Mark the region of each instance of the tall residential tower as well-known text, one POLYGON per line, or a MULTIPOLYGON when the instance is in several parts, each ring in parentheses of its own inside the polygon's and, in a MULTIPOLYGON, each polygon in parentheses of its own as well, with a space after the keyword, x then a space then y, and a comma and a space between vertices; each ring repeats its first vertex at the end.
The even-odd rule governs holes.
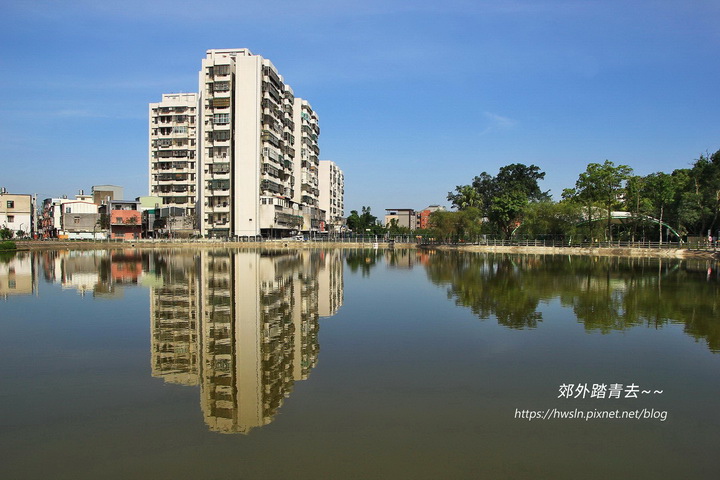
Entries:
POLYGON ((162 207, 178 207, 184 209, 186 215, 195 215, 197 196, 196 180, 197 173, 196 160, 197 148, 197 93, 182 93, 180 94, 163 94, 161 102, 149 104, 150 131, 149 152, 149 195, 162 198, 162 207))
POLYGON ((150 194, 162 196, 164 205, 185 207, 187 214, 196 214, 200 234, 209 237, 284 237, 299 232, 323 232, 327 223, 326 212, 319 203, 322 195, 319 179, 319 118, 308 101, 295 97, 293 91, 270 61, 245 49, 216 49, 207 51, 199 73, 199 90, 197 94, 163 95, 162 102, 150 105, 150 194))

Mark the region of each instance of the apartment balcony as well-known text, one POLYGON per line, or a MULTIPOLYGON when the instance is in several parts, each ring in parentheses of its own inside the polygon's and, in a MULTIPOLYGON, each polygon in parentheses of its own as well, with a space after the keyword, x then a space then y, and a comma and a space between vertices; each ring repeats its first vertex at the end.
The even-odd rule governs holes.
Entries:
POLYGON ((155 175, 155 180, 158 182, 181 182, 188 183, 191 179, 190 175, 185 173, 164 173, 155 175))
POLYGON ((139 213, 136 217, 120 217, 112 216, 110 223, 113 226, 120 226, 137 227, 141 227, 141 221, 139 213))
POLYGON ((278 178, 280 175, 280 169, 268 163, 263 162, 261 171, 262 175, 269 176, 269 177, 278 178))
POLYGON ((216 213, 224 213, 226 214, 230 212, 230 205, 227 203, 222 203, 224 204, 208 205, 206 208, 206 212, 215 214, 216 213))
POLYGON ((275 193, 283 193, 284 189, 283 186, 276 182, 268 179, 263 179, 260 183, 260 189, 263 191, 269 191, 275 193))
POLYGON ((230 164, 228 163, 213 163, 215 164, 211 164, 211 169, 210 173, 214 175, 226 175, 230 173, 230 164))
POLYGON ((213 191, 229 191, 230 187, 230 179, 212 179, 207 181, 207 186, 208 190, 213 191))
POLYGON ((268 130, 263 130, 261 134, 261 140, 264 142, 270 143, 272 145, 276 147, 280 147, 280 141, 273 133, 268 130))

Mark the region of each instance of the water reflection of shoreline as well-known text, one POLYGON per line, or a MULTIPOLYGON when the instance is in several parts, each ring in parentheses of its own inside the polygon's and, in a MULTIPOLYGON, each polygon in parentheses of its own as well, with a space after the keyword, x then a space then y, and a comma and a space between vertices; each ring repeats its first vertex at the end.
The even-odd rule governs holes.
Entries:
POLYGON ((36 283, 35 266, 31 254, 27 252, 10 253, 0 252, 0 297, 5 298, 17 295, 30 295, 36 292, 36 283))
POLYGON ((290 395, 294 382, 307 379, 318 358, 318 318, 333 316, 342 303, 343 293, 342 265, 339 252, 224 252, 202 251, 193 258, 170 254, 157 260, 163 271, 164 285, 151 288, 152 375, 171 383, 200 386, 202 411, 209 429, 223 433, 247 433, 253 428, 270 423, 286 397, 290 395))
POLYGON ((640 326, 658 328, 669 323, 683 324, 685 333, 696 339, 704 339, 712 352, 720 353, 720 277, 716 263, 707 261, 651 258, 582 257, 436 252, 426 264, 427 275, 433 283, 447 286, 448 294, 460 306, 467 307, 481 319, 494 317, 500 325, 514 329, 536 328, 543 319, 539 305, 558 298, 561 305, 572 309, 578 321, 589 331, 610 332, 640 326))

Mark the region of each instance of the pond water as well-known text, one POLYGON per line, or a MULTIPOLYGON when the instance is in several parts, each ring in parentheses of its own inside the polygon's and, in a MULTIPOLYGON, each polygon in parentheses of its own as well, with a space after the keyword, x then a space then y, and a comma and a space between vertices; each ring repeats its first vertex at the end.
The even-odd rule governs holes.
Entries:
POLYGON ((190 478, 215 479, 607 479, 717 479, 720 468, 717 446, 720 435, 720 277, 717 263, 706 261, 491 254, 404 250, 165 251, 123 250, 24 252, 0 257, 0 468, 5 479, 190 478))

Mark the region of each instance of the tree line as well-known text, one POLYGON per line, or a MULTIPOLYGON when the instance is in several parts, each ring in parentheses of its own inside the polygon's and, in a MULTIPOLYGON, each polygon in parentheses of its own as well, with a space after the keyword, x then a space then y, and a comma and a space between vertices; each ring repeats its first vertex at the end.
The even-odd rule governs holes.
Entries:
POLYGON ((516 235, 538 238, 546 236, 576 240, 672 241, 693 236, 717 235, 720 228, 720 150, 712 154, 703 154, 693 162, 690 168, 677 169, 670 173, 657 172, 644 176, 634 175, 632 168, 626 165, 617 165, 607 160, 603 163, 590 163, 579 176, 574 187, 563 190, 560 200, 554 201, 548 193, 541 190, 538 183, 546 175, 536 166, 517 163, 501 167, 495 177, 483 172, 468 185, 458 185, 447 197, 456 211, 434 212, 430 219, 433 233, 442 240, 455 241, 488 234, 509 238, 516 235), (626 212, 619 218, 612 218, 615 211, 626 212))

